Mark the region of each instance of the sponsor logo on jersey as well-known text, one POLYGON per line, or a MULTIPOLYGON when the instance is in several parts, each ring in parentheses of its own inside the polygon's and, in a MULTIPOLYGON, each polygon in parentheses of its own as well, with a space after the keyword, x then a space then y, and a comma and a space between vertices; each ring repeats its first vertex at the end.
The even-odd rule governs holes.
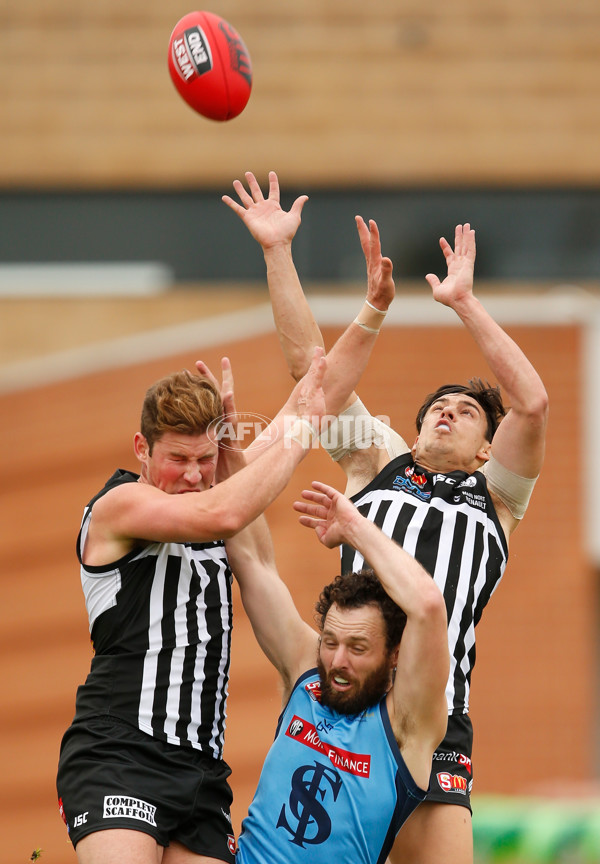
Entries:
POLYGON ((453 498, 454 503, 460 503, 463 501, 470 506, 485 511, 487 508, 487 504, 485 496, 480 494, 476 494, 466 489, 462 489, 460 494, 455 495, 453 498))
POLYGON ((452 762, 463 767, 470 775, 472 772, 472 760, 464 754, 453 751, 436 751, 433 755, 433 761, 452 762))
POLYGON ((472 475, 463 480, 460 484, 458 484, 456 488, 459 489, 466 488, 470 488, 474 487, 477 483, 477 478, 472 475))
POLYGON ((58 798, 59 813, 67 828, 68 833, 70 834, 70 827, 66 817, 62 797, 58 798))
POLYGON ((213 65, 211 52, 209 43, 202 29, 198 25, 185 30, 181 37, 174 39, 172 46, 172 57, 175 67, 184 81, 189 81, 210 71, 213 65))
POLYGON ((287 734, 292 737, 296 737, 302 733, 304 726, 303 721, 298 718, 294 718, 288 727, 287 734))
POLYGON ((436 775, 439 784, 442 790, 449 793, 454 793, 464 795, 467 793, 468 781, 464 777, 446 772, 440 772, 436 775))
POLYGON ((316 727, 311 723, 295 715, 288 726, 285 735, 326 756, 336 768, 360 777, 368 778, 370 774, 370 755, 353 753, 322 741, 319 736, 316 727))
POLYGON ((464 754, 459 754, 458 764, 464 767, 470 775, 472 772, 472 760, 464 754))
POLYGON ((321 684, 319 680, 315 682, 310 682, 305 685, 305 689, 308 694, 312 700, 320 703, 321 699, 321 684))
POLYGON ((431 496, 431 491, 425 491, 423 487, 427 484, 427 479, 425 475, 416 472, 414 466, 407 466, 404 472, 404 476, 398 475, 393 479, 392 488, 397 491, 401 490, 417 497, 422 500, 428 500, 431 496))
POLYGON ((155 815, 156 813, 156 807, 142 800, 126 796, 114 795, 104 796, 104 804, 103 819, 118 817, 130 818, 145 822, 156 827, 155 815))

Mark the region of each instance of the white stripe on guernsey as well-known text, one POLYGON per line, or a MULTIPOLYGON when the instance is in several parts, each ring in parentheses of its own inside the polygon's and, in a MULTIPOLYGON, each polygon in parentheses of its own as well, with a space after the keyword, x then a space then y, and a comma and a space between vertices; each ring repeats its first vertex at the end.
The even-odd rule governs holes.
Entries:
POLYGON ((444 512, 441 527, 436 555, 436 562, 433 576, 436 583, 444 594, 449 573, 450 560, 456 525, 457 507, 449 508, 444 512))
MULTIPOLYGON (((122 583, 120 571, 116 568, 97 573, 91 572, 81 564, 80 569, 80 576, 89 622, 89 628, 90 634, 97 618, 106 611, 117 604, 116 598, 122 583)), ((91 508, 86 507, 81 527, 80 548, 80 555, 83 552, 91 520, 91 508)))
POLYGON ((153 735, 152 720, 152 712, 154 693, 156 683, 158 655, 162 646, 162 631, 161 624, 163 609, 163 601, 167 559, 167 555, 160 555, 157 559, 150 597, 148 640, 148 647, 144 661, 138 718, 140 727, 153 735))
POLYGON ((467 520, 467 527, 463 544, 453 611, 448 622, 448 637, 451 661, 450 668, 450 674, 446 691, 449 708, 453 705, 455 693, 454 680, 456 661, 456 645, 461 636, 461 621, 469 591, 473 561, 476 523, 482 520, 467 520))
POLYGON ((171 656, 171 663, 166 702, 166 716, 164 730, 169 742, 175 744, 181 744, 180 738, 176 734, 176 726, 179 715, 179 710, 185 653, 185 649, 189 642, 187 626, 187 604, 190 598, 190 588, 192 576, 192 571, 189 560, 182 556, 177 591, 177 606, 174 618, 175 640, 175 646, 171 656))
MULTIPOLYGON (((378 511, 383 502, 390 502, 389 507, 383 522, 382 531, 386 536, 391 537, 392 532, 397 520, 399 512, 403 502, 401 498, 395 493, 390 493, 389 497, 382 496, 380 490, 376 491, 365 496, 360 503, 361 509, 366 504, 370 504, 369 510, 366 514, 366 517, 369 521, 374 522, 378 511)), ((361 553, 355 550, 351 568, 351 572, 358 572, 364 565, 364 558, 361 553)))
MULTIPOLYGON (((412 557, 416 557, 416 548, 420 537, 423 524, 428 514, 429 510, 428 506, 419 501, 410 502, 416 508, 407 527, 402 545, 406 552, 408 552, 412 557)), ((406 503, 406 499, 401 492, 400 503, 406 503)))
POLYGON ((206 587, 210 578, 203 567, 197 567, 200 580, 201 588, 196 600, 198 628, 198 643, 196 651, 194 674, 191 697, 191 717, 187 730, 188 741, 197 746, 198 730, 202 722, 201 709, 201 700, 205 677, 205 666, 209 636, 206 619, 206 608, 205 597, 206 587))
POLYGON ((229 615, 229 605, 227 599, 227 577, 224 562, 220 562, 218 577, 219 593, 221 604, 221 621, 223 629, 222 639, 221 656, 218 673, 217 696, 215 702, 214 721, 210 744, 216 757, 218 757, 223 747, 223 739, 224 723, 226 716, 226 708, 224 704, 227 695, 226 686, 227 688, 226 670, 228 655, 228 643, 230 626, 229 615), (223 729, 219 729, 218 719, 223 716, 223 729))
POLYGON ((89 617, 89 630, 91 634, 96 619, 106 611, 117 605, 116 597, 121 588, 121 574, 119 570, 115 569, 101 573, 91 573, 81 566, 81 580, 87 612, 89 617))

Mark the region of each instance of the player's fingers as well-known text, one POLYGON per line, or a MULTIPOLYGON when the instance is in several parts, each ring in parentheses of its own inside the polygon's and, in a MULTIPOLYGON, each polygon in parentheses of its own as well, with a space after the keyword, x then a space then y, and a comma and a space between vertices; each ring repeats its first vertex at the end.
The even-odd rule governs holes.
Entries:
POLYGON ((250 192, 251 192, 253 201, 256 202, 264 200, 263 194, 259 184, 255 176, 252 172, 246 172, 245 175, 248 185, 250 192))
POLYGON ((250 195, 241 181, 236 179, 233 183, 233 186, 241 201, 243 205, 247 208, 253 203, 253 199, 251 195, 250 195))
POLYGON ((294 201, 290 212, 294 213, 296 216, 300 217, 304 204, 309 200, 307 195, 300 196, 294 201))
POLYGON ((200 361, 196 361, 195 365, 200 375, 210 379, 215 386, 219 387, 219 384, 215 376, 207 365, 204 361, 198 360, 200 361))
POLYGON ((368 260, 369 256, 369 248, 370 232, 364 220, 360 215, 355 216, 355 221, 362 249, 366 259, 368 260))
POLYGON ((329 504, 329 500, 328 496, 320 492, 304 489, 301 494, 303 502, 309 502, 320 507, 327 507, 329 504))
POLYGON ((446 259, 453 254, 453 250, 451 246, 446 239, 447 238, 442 237, 439 241, 440 247, 446 259))
POLYGON ((317 491, 325 496, 331 497, 336 494, 336 490, 332 487, 320 481, 315 480, 311 482, 312 489, 317 491))
POLYGON ((307 516, 301 515, 299 518, 299 523, 305 527, 314 529, 321 524, 320 520, 307 516))
POLYGON ((226 356, 221 359, 222 377, 222 385, 224 390, 229 391, 229 390, 233 391, 234 387, 233 374, 230 360, 226 356))
POLYGON ((369 240, 371 255, 375 254, 376 258, 381 256, 381 250, 380 233, 376 222, 372 218, 369 222, 369 240))
POLYGON ((278 202, 280 201, 280 190, 278 178, 276 172, 270 171, 268 175, 269 181, 269 198, 278 202))
POLYGON ((228 195, 222 195, 222 201, 235 212, 238 216, 242 216, 246 211, 246 209, 228 195))
POLYGON ((324 521, 327 516, 327 511, 323 508, 317 505, 313 505, 298 501, 293 503, 293 509, 297 512, 308 518, 318 521, 324 521))

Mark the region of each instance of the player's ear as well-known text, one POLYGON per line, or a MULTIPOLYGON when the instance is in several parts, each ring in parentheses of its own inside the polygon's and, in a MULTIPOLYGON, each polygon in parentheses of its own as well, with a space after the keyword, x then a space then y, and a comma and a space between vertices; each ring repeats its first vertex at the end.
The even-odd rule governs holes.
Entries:
POLYGON ((417 445, 419 438, 418 434, 415 439, 411 449, 411 453, 413 460, 416 458, 416 451, 417 445))
POLYGON ((489 460, 491 453, 491 442, 485 440, 483 445, 480 448, 477 453, 477 458, 485 463, 489 460))
POLYGON ((134 438, 133 447, 134 445, 134 452, 139 461, 143 463, 147 460, 150 454, 148 442, 144 435, 140 432, 136 432, 134 438))

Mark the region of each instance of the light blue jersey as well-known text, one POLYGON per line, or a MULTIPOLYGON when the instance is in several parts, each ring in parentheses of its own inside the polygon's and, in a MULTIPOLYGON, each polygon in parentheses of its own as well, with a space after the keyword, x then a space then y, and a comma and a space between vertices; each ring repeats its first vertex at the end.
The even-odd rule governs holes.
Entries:
POLYGON ((425 791, 418 787, 409 773, 392 732, 385 699, 359 715, 343 715, 320 704, 320 682, 317 670, 306 671, 298 680, 279 721, 274 742, 267 755, 254 798, 242 827, 235 864, 376 864, 385 862, 399 828, 425 796, 425 791))

